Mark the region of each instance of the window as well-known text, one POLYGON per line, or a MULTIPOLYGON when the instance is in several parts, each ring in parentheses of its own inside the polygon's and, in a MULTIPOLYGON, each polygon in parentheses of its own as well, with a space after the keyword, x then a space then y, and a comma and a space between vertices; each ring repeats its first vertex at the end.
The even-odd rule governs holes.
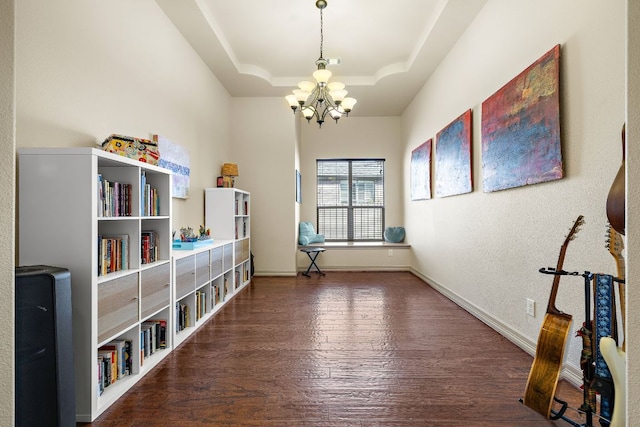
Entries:
POLYGON ((318 233, 324 235, 327 241, 370 241, 383 240, 384 220, 384 159, 331 159, 329 160, 317 160, 317 213, 318 233))

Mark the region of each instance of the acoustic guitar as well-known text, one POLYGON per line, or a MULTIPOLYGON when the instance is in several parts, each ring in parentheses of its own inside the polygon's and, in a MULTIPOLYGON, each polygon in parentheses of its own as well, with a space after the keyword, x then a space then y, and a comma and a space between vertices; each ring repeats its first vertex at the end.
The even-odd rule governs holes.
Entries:
MULTIPOLYGON (((615 401, 611 420, 610 427, 626 427, 626 385, 625 381, 626 361, 625 347, 626 337, 626 316, 625 312, 626 308, 624 283, 619 282, 619 297, 622 319, 623 339, 620 348, 612 337, 603 337, 600 341, 600 351, 610 371, 614 384, 615 401)), ((622 253, 624 246, 622 237, 610 226, 608 230, 607 246, 609 251, 616 261, 618 279, 625 280, 625 263, 622 253)))
POLYGON ((606 209, 607 217, 612 227, 620 234, 625 235, 625 193, 626 189, 625 172, 625 141, 626 137, 625 126, 623 123, 622 132, 622 162, 615 178, 610 188, 606 203, 606 209))
MULTIPOLYGON (((555 274, 547 309, 538 338, 535 357, 530 371, 525 390, 523 401, 525 405, 549 419, 562 365, 565 346, 572 320, 572 316, 557 309, 555 303, 560 281, 560 274, 555 274)), ((583 216, 579 215, 561 247, 555 272, 561 272, 567 248, 569 242, 575 238, 580 226, 584 224, 583 216)))

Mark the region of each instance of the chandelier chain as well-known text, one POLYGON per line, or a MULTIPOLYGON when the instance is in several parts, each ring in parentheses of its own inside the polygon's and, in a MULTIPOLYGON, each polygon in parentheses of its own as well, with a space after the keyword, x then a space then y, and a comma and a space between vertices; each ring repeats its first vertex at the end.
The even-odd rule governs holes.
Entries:
POLYGON ((323 9, 320 9, 320 54, 320 58, 323 58, 323 9))

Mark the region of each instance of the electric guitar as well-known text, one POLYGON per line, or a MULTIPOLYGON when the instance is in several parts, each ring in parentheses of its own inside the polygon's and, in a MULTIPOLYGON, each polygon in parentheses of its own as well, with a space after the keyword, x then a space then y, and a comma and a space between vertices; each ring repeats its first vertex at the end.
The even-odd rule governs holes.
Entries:
MULTIPOLYGON (((626 307, 624 283, 619 282, 619 296, 622 319, 623 338, 621 347, 619 347, 614 339, 610 337, 603 337, 600 341, 600 351, 609 369, 614 383, 615 399, 610 427, 626 427, 626 385, 625 381, 626 359, 625 349, 626 333, 626 318, 625 313, 626 307)), ((624 245, 621 235, 616 232, 612 227, 608 227, 608 233, 607 246, 611 254, 614 258, 616 262, 618 278, 624 281, 625 277, 625 263, 622 253, 624 245)))
POLYGON ((625 351, 626 337, 626 304, 625 283, 624 283, 626 273, 625 260, 623 256, 624 244, 622 235, 609 225, 607 228, 607 233, 606 246, 616 263, 617 277, 620 281, 618 282, 619 300, 622 323, 623 337, 621 345, 622 350, 625 351))
MULTIPOLYGON (((530 371, 525 390, 523 401, 525 405, 549 419, 562 365, 564 350, 573 316, 556 309, 555 303, 560 281, 560 274, 555 274, 546 313, 539 334, 536 349, 536 354, 530 371)), ((576 220, 572 228, 561 247, 555 272, 561 273, 568 243, 575 238, 580 226, 585 223, 581 214, 576 220)))

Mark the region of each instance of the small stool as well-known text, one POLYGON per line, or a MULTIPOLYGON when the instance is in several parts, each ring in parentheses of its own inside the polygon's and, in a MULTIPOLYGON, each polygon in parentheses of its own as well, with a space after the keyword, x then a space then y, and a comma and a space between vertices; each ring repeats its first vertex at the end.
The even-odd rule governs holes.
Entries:
POLYGON ((326 250, 323 248, 318 248, 315 247, 311 248, 307 248, 299 249, 303 252, 306 253, 310 260, 310 264, 305 273, 301 273, 305 276, 310 277, 309 273, 312 267, 316 269, 318 274, 325 275, 320 269, 317 265, 315 261, 317 257, 320 253, 324 252, 326 250))

